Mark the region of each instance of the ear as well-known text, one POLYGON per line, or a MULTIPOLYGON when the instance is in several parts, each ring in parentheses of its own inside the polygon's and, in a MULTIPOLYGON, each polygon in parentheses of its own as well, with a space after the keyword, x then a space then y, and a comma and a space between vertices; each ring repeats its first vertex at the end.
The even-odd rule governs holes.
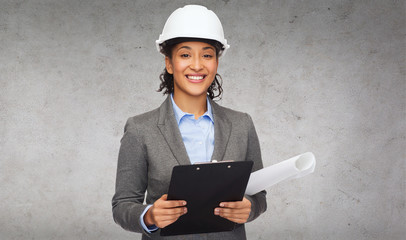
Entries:
POLYGON ((169 57, 165 57, 165 61, 166 69, 169 74, 173 74, 173 69, 172 65, 171 60, 169 57))

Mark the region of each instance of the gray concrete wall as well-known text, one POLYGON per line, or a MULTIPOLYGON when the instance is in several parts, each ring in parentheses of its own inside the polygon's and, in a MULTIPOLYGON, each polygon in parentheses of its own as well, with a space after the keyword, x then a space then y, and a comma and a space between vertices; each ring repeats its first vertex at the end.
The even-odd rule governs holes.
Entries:
MULTIPOLYGON (((219 73, 223 75, 225 94, 220 104, 252 114, 262 146, 264 165, 268 166, 305 151, 313 151, 318 161, 315 173, 302 179, 284 182, 268 190, 268 211, 255 221, 246 225, 249 239, 401 239, 406 233, 405 193, 406 125, 405 1, 390 0, 360 1, 341 0, 277 1, 193 1, 214 10, 222 21, 231 48, 220 64, 219 73)), ((155 91, 159 84, 158 76, 164 65, 162 56, 156 52, 154 44, 169 14, 190 1, 156 1, 0 0, 0 239, 140 239, 140 235, 124 231, 112 221, 110 201, 114 191, 117 154, 125 120, 129 117, 157 107, 165 98, 155 91)))

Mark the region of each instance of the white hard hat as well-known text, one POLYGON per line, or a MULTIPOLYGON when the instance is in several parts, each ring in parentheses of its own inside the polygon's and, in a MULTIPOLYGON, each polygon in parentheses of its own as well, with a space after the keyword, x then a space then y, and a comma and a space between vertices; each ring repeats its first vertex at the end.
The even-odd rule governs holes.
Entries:
POLYGON ((218 55, 224 55, 226 51, 230 46, 227 44, 227 40, 225 39, 222 25, 219 19, 215 13, 203 6, 197 5, 187 5, 182 8, 179 8, 172 13, 167 20, 164 26, 162 33, 156 41, 157 50, 161 53, 161 44, 168 40, 176 38, 197 38, 213 40, 220 42, 223 46, 223 51, 218 55))

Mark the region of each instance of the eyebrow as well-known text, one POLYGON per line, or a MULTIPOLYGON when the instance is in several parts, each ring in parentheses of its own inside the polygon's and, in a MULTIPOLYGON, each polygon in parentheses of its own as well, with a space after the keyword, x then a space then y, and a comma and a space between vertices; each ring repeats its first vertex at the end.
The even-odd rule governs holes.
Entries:
MULTIPOLYGON (((179 50, 183 48, 190 50, 193 49, 191 47, 187 46, 183 46, 178 49, 179 50)), ((204 47, 203 50, 211 49, 215 51, 214 47, 208 46, 209 47, 204 47)))

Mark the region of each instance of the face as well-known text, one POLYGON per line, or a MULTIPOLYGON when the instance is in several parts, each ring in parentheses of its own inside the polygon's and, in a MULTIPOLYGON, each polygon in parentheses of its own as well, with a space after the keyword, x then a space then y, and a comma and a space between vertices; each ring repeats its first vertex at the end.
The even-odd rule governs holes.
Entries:
POLYGON ((173 74, 174 80, 174 94, 178 97, 206 97, 207 94, 207 90, 213 81, 217 73, 218 61, 215 49, 212 45, 201 42, 183 42, 176 45, 172 50, 172 58, 167 57, 165 58, 166 68, 169 74, 173 74))

